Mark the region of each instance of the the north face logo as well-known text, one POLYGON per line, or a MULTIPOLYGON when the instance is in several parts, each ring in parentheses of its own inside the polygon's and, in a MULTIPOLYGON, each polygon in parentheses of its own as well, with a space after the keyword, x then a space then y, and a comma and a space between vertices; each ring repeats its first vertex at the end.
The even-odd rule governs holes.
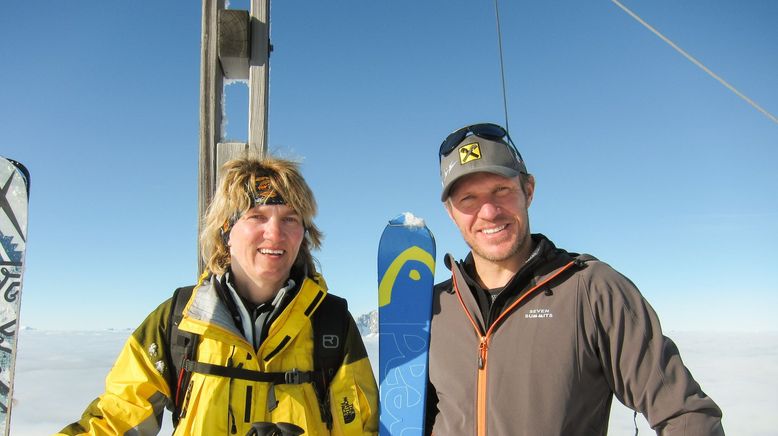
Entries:
POLYGON ((354 420, 356 416, 355 411, 353 404, 349 403, 347 397, 344 397, 342 404, 341 402, 341 407, 343 415, 344 421, 346 424, 350 423, 354 420))

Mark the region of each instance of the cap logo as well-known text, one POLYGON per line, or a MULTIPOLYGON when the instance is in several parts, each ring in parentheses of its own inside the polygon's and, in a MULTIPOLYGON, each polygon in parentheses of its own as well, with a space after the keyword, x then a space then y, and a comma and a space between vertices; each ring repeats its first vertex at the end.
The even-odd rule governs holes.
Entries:
POLYGON ((461 164, 463 165, 469 162, 476 160, 481 159, 481 153, 479 143, 478 142, 467 144, 459 148, 460 165, 461 164))

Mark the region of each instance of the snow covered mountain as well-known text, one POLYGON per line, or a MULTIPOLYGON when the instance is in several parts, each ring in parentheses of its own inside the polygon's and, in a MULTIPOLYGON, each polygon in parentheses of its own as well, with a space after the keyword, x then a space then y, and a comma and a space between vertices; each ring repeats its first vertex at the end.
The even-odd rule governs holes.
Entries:
POLYGON ((360 332, 360 334, 364 336, 373 333, 378 333, 378 313, 377 309, 367 313, 359 316, 356 320, 356 322, 360 332))

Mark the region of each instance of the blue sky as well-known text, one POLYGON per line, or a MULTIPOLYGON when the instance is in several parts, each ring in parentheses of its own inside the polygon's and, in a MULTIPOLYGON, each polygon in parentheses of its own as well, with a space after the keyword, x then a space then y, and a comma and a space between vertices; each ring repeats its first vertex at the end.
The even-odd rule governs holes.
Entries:
MULTIPOLYGON (((500 2, 511 132, 538 184, 530 214, 532 231, 543 233, 567 250, 594 254, 631 278, 659 313, 666 330, 778 330, 778 271, 771 258, 778 239, 778 126, 669 47, 609 1, 500 2)), ((96 1, 11 2, 0 13, 0 154, 22 161, 33 173, 22 324, 45 329, 93 329, 133 327, 176 288, 196 280, 200 2, 96 1)), ((376 249, 386 220, 406 210, 426 219, 438 242, 438 281, 447 276, 440 260, 447 250, 462 258, 467 250, 439 202, 437 147, 448 132, 468 123, 484 121, 504 122, 492 0, 345 0, 334 2, 287 0, 272 3, 269 150, 277 156, 299 159, 321 207, 318 223, 326 235, 323 251, 316 254, 333 293, 347 297, 355 315, 376 307, 376 249)), ((778 3, 768 0, 669 1, 631 2, 624 4, 771 113, 778 114, 778 3)), ((245 88, 228 86, 228 137, 246 140, 245 88)))

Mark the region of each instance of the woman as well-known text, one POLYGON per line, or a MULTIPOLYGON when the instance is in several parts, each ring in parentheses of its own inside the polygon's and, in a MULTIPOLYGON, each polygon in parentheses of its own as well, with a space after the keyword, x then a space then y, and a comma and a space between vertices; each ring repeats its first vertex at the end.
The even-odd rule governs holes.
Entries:
POLYGON ((320 247, 322 235, 312 220, 316 213, 315 198, 294 162, 269 158, 263 160, 241 159, 224 164, 220 184, 207 213, 200 240, 206 269, 197 286, 181 289, 149 315, 128 340, 106 380, 106 392, 90 404, 79 421, 66 427, 60 434, 158 434, 164 407, 174 411, 175 435, 247 434, 258 423, 287 423, 300 427, 308 435, 355 435, 378 433, 377 387, 365 350, 354 321, 340 298, 329 295, 323 278, 316 271, 310 250, 320 247), (333 368, 321 363, 324 348, 342 353, 333 368), (342 334, 320 334, 319 324, 343 324, 342 334))

